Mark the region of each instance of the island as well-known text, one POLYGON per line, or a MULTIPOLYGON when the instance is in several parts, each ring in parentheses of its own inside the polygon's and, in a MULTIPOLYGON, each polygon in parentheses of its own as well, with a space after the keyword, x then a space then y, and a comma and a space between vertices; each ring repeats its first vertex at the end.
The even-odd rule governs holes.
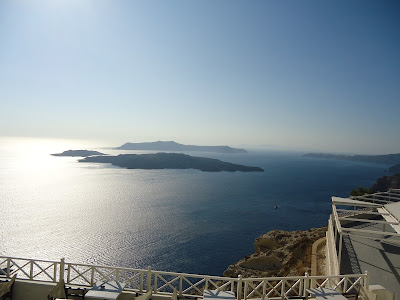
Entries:
POLYGON ((158 141, 156 142, 132 143, 129 142, 115 149, 118 150, 142 150, 165 151, 199 151, 206 152, 227 153, 246 153, 248 152, 244 149, 233 148, 228 146, 206 146, 186 145, 177 143, 173 141, 158 141))
POLYGON ((214 172, 224 171, 233 172, 237 171, 246 172, 263 172, 263 168, 240 165, 221 161, 221 160, 202 157, 195 157, 184 154, 174 153, 157 153, 153 154, 121 154, 117 156, 90 156, 79 160, 79 162, 89 163, 87 162, 96 163, 109 163, 116 166, 131 169, 196 169, 201 171, 214 172))
POLYGON ((50 155, 57 156, 61 156, 78 157, 86 157, 94 155, 106 155, 102 153, 97 151, 85 150, 68 150, 61 153, 57 153, 53 154, 50 155))

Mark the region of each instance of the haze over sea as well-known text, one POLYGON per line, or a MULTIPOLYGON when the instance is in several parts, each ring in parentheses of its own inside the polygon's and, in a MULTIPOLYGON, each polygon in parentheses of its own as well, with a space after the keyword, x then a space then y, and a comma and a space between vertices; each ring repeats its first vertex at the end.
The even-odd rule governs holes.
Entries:
POLYGON ((150 266, 154 269, 168 271, 220 275, 231 264, 254 251, 253 243, 255 238, 271 229, 294 230, 303 230, 313 227, 325 226, 331 211, 331 196, 348 196, 352 188, 372 185, 384 172, 388 166, 378 164, 305 158, 299 152, 251 151, 247 154, 187 153, 194 156, 207 156, 235 163, 265 168, 265 173, 219 172, 213 173, 190 170, 129 170, 103 164, 77 163, 78 158, 56 157, 48 155, 70 149, 91 149, 110 154, 127 153, 144 153, 145 151, 119 151, 106 148, 104 144, 88 141, 24 138, 0 138, 0 217, 3 225, 0 234, 0 255, 55 260, 65 257, 67 261, 138 268, 150 266))

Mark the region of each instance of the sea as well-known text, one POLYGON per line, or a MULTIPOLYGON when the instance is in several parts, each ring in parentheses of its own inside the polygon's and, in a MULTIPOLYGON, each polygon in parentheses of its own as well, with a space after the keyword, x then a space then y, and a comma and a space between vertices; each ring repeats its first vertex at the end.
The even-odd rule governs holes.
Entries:
POLYGON ((220 159, 224 161, 263 168, 265 172, 203 172, 196 170, 129 170, 106 164, 80 163, 75 157, 58 157, 49 155, 71 149, 88 149, 114 155, 122 153, 150 153, 145 151, 133 151, 115 150, 107 143, 79 140, 24 138, 0 138, 0 255, 16 257, 52 260, 64 258, 69 262, 147 269, 149 265, 155 270, 214 275, 222 275, 229 265, 254 252, 254 239, 273 229, 293 231, 326 226, 331 210, 331 196, 347 197, 353 188, 360 186, 369 187, 380 177, 386 174, 389 165, 324 159, 304 158, 302 152, 293 152, 270 150, 251 150, 246 154, 224 154, 193 152, 186 154, 220 159))

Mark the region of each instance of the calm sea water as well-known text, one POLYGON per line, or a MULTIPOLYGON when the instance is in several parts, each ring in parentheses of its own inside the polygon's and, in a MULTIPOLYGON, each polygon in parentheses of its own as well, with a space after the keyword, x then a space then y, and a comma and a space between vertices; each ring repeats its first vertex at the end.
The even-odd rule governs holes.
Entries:
POLYGON ((191 153, 191 155, 212 157, 235 163, 263 167, 265 173, 210 173, 193 170, 128 170, 106 165, 78 163, 76 158, 50 156, 49 154, 71 149, 92 149, 111 154, 122 153, 91 142, 63 140, 0 138, 0 218, 2 222, 0 233, 0 255, 57 260, 64 257, 70 262, 99 264, 138 268, 151 267, 158 270, 216 275, 221 275, 228 265, 254 252, 253 242, 256 237, 272 229, 301 230, 326 225, 331 209, 331 196, 348 196, 353 187, 372 185, 378 177, 384 175, 385 165, 305 158, 299 153, 277 152, 251 152, 247 154, 223 155, 204 153, 191 153))

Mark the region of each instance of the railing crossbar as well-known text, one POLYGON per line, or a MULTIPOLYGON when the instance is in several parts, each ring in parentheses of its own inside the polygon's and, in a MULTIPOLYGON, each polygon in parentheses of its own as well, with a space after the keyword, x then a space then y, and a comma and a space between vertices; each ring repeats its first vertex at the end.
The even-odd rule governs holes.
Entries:
POLYGON ((334 289, 338 289, 336 288, 340 287, 341 284, 345 282, 346 278, 347 277, 342 277, 344 278, 341 278, 335 286, 334 289))
POLYGON ((26 276, 27 277, 30 279, 31 279, 31 276, 25 272, 25 270, 23 268, 30 264, 30 261, 29 261, 21 267, 15 262, 16 261, 11 259, 11 261, 14 265, 15 266, 16 266, 19 271, 23 272, 26 276))
POLYGON ((262 296, 262 293, 259 292, 258 289, 263 286, 263 282, 261 282, 256 286, 255 286, 249 281, 246 282, 252 289, 251 293, 248 294, 247 297, 251 297, 252 295, 257 294, 261 296, 262 296))
POLYGON ((129 283, 134 287, 135 287, 139 290, 140 290, 140 286, 132 280, 138 278, 142 277, 140 275, 142 274, 138 273, 136 274, 131 277, 128 277, 126 273, 127 272, 120 272, 119 274, 119 278, 123 278, 123 283, 129 283))
POLYGON ((85 271, 81 273, 81 272, 76 269, 75 267, 70 264, 69 263, 68 268, 71 269, 77 273, 77 276, 70 279, 70 276, 67 280, 67 283, 71 283, 72 282, 78 278, 80 278, 80 277, 86 281, 90 286, 91 284, 91 282, 83 275, 86 273, 92 270, 91 268, 86 269, 85 271))
POLYGON ((321 287, 325 287, 325 285, 329 282, 329 278, 325 279, 321 284, 318 284, 320 288, 321 287))
POLYGON ((280 280, 275 286, 271 286, 273 285, 268 281, 265 282, 271 287, 269 288, 272 288, 267 295, 268 298, 272 298, 270 296, 272 292, 275 292, 278 296, 282 294, 276 289, 282 284, 282 280, 280 280))
POLYGON ((293 289, 298 285, 300 288, 300 284, 301 280, 300 279, 296 281, 291 285, 290 284, 287 280, 286 283, 290 288, 286 291, 285 295, 289 295, 290 292, 293 291, 299 296, 300 290, 299 292, 295 292, 297 291, 293 289))
POLYGON ((189 287, 183 291, 181 292, 184 293, 185 293, 189 291, 194 288, 196 290, 201 294, 202 292, 201 290, 197 288, 198 285, 206 281, 206 280, 204 277, 203 279, 199 281, 194 284, 188 280, 184 275, 182 278, 184 280, 188 283, 189 283, 190 287, 189 287))
POLYGON ((103 272, 98 268, 94 268, 95 273, 93 274, 96 274, 96 272, 101 276, 102 276, 100 280, 102 281, 103 280, 105 281, 110 280, 110 279, 113 274, 115 274, 116 277, 116 271, 117 271, 116 269, 112 270, 107 274, 105 274, 106 270, 105 270, 103 275, 103 272))
POLYGON ((217 288, 217 290, 220 290, 218 285, 211 279, 207 279, 209 284, 210 283, 215 287, 213 288, 217 288))
POLYGON ((225 289, 225 288, 231 284, 232 284, 232 281, 229 281, 219 287, 218 289, 221 290, 225 289))
POLYGON ((41 266, 34 261, 33 260, 34 265, 36 265, 41 271, 33 276, 32 275, 32 279, 38 276, 43 273, 47 275, 52 281, 53 279, 54 278, 45 271, 47 270, 51 267, 55 267, 54 264, 52 264, 43 269, 41 266))
POLYGON ((164 288, 168 286, 173 290, 175 287, 171 284, 180 279, 179 277, 175 277, 175 278, 169 281, 168 281, 165 279, 159 274, 157 274, 158 278, 159 278, 165 282, 166 283, 162 286, 156 289, 159 291, 160 291, 164 288))
POLYGON ((350 282, 352 281, 348 278, 347 277, 347 282, 351 283, 350 284, 350 287, 347 289, 345 289, 345 292, 349 292, 352 288, 356 288, 356 284, 359 283, 361 283, 361 277, 360 277, 353 282, 350 282))

